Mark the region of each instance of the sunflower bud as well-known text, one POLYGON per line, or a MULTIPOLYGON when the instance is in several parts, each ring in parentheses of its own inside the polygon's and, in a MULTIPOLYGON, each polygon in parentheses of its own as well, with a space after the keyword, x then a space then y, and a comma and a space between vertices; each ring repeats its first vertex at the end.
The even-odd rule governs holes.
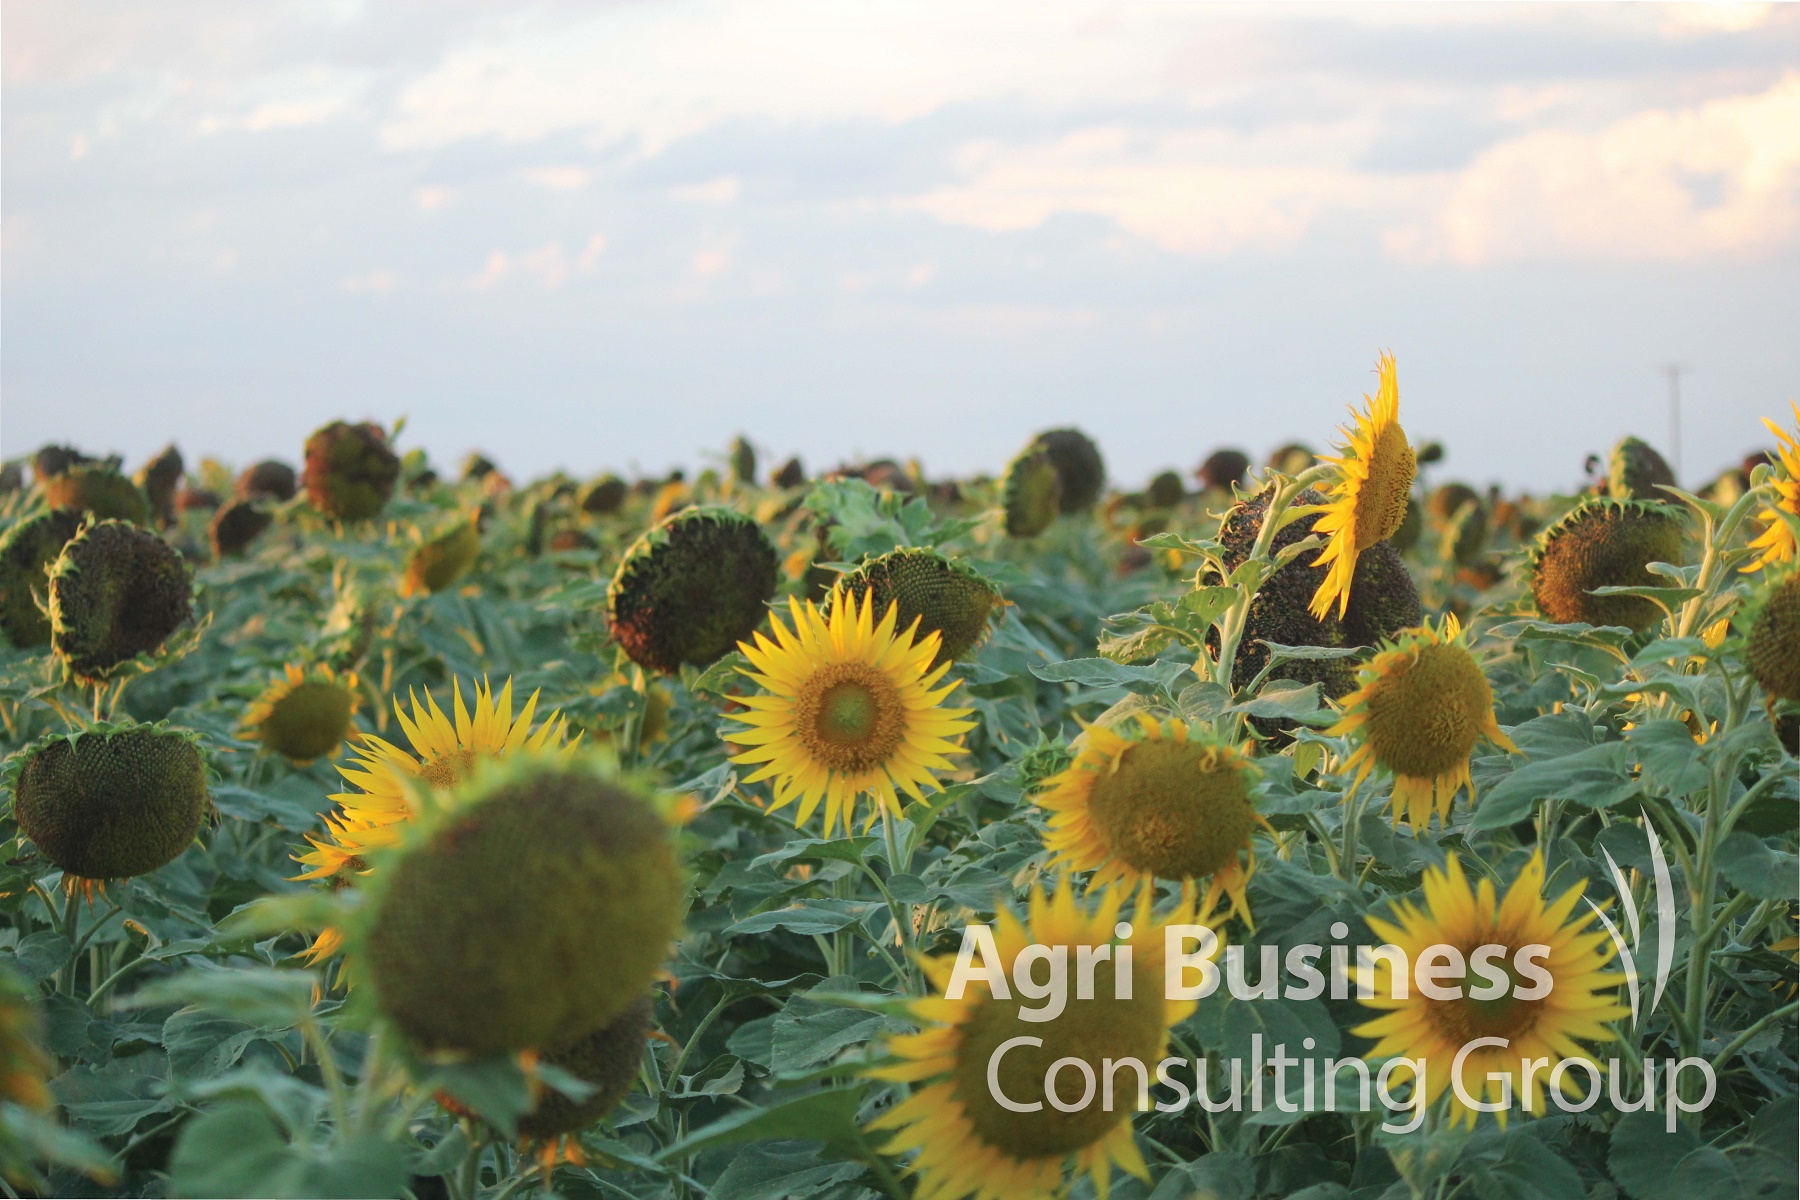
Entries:
POLYGON ((71 876, 98 881, 141 876, 168 864, 192 844, 211 805, 202 754, 192 734, 162 727, 131 724, 99 727, 72 737, 62 734, 42 741, 18 759, 12 784, 15 815, 22 833, 56 866, 71 876))
POLYGON ((400 460, 389 447, 387 436, 380 426, 369 422, 353 426, 338 420, 316 431, 305 443, 304 485, 310 502, 323 514, 336 520, 357 521, 372 519, 386 505, 400 472, 400 460))
POLYGON ((50 571, 48 599, 52 649, 78 678, 99 679, 138 655, 155 651, 192 615, 192 583, 190 571, 178 553, 158 536, 121 521, 91 523, 67 544, 50 571))
POLYGON ((699 507, 682 510, 649 530, 626 552, 608 588, 608 620, 612 635, 633 661, 649 670, 676 673, 684 662, 703 667, 723 656, 760 625, 778 582, 778 552, 753 520, 723 507, 699 507))

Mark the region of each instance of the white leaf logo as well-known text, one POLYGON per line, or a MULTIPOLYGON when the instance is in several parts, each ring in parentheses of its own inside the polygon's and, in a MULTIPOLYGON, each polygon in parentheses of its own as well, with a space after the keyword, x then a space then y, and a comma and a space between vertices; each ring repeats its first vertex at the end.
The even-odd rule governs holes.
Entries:
POLYGON ((1657 924, 1656 960, 1651 997, 1647 1008, 1641 1008, 1640 978, 1636 953, 1642 951, 1642 925, 1639 911, 1625 875, 1606 848, 1601 847, 1617 893, 1621 912, 1630 932, 1629 943, 1620 929, 1590 897, 1586 901, 1610 935, 1625 973, 1634 1028, 1655 1010, 1665 990, 1672 966, 1675 928, 1675 901, 1672 880, 1661 841, 1647 813, 1643 812, 1645 829, 1652 857, 1652 877, 1657 924))

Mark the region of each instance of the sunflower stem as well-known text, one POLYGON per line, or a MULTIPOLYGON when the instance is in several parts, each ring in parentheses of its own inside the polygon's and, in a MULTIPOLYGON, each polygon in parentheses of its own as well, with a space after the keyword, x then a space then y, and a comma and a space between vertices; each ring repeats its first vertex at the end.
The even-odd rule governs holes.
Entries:
POLYGON ((76 937, 79 925, 81 889, 77 886, 68 886, 60 932, 70 945, 69 958, 58 973, 57 991, 72 995, 79 958, 79 947, 76 937))
POLYGON ((1362 777, 1353 780, 1345 797, 1346 813, 1342 833, 1342 848, 1334 865, 1334 873, 1338 878, 1348 880, 1354 875, 1355 864, 1360 842, 1360 827, 1364 798, 1361 791, 1362 777))

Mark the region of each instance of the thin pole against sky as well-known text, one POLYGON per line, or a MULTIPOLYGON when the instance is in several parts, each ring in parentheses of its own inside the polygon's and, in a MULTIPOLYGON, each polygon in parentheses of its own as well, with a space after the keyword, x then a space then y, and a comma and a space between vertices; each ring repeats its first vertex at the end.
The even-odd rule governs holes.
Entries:
POLYGON ((1670 462, 1677 480, 1682 477, 1681 449, 1680 380, 1682 374, 1691 372, 1693 368, 1689 365, 1671 361, 1660 368, 1669 380, 1669 438, 1670 462))

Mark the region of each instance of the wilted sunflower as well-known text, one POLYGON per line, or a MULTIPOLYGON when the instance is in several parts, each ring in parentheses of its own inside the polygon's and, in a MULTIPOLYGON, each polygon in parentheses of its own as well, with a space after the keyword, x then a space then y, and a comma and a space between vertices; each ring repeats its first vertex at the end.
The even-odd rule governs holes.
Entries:
POLYGON ((1433 811, 1446 820, 1457 789, 1471 784, 1468 758, 1481 735, 1509 750, 1517 749, 1497 725, 1491 688, 1481 667, 1462 639, 1462 628, 1455 615, 1446 615, 1437 629, 1427 623, 1399 635, 1358 672, 1359 687, 1342 701, 1344 717, 1328 731, 1332 735, 1350 734, 1360 743, 1345 765, 1358 768, 1356 780, 1359 785, 1377 765, 1393 774, 1392 815, 1396 827, 1403 816, 1416 831, 1426 829, 1433 811))
POLYGON ((312 868, 297 879, 319 879, 345 870, 366 871, 365 853, 399 842, 402 824, 415 814, 407 796, 407 784, 414 779, 437 788, 450 788, 470 777, 479 761, 523 750, 573 752, 581 739, 567 740, 567 720, 553 711, 533 734, 531 727, 539 694, 534 691, 515 720, 513 712, 512 684, 510 678, 497 697, 486 682, 476 685, 473 714, 466 706, 457 680, 453 685, 453 722, 428 692, 422 705, 417 695, 410 692, 411 717, 395 697, 394 710, 414 752, 410 753, 377 736, 362 734, 351 766, 338 768, 341 775, 359 790, 332 795, 340 811, 327 819, 328 839, 307 836, 314 849, 295 860, 312 868))
POLYGON ((274 752, 300 764, 333 754, 351 732, 353 715, 358 703, 357 680, 353 672, 339 679, 328 665, 320 664, 308 670, 297 664, 287 664, 283 678, 270 685, 246 711, 242 727, 274 752))
POLYGON ((1683 525, 1678 513, 1665 504, 1643 501, 1621 501, 1591 497, 1583 500, 1543 533, 1529 559, 1529 583, 1538 611, 1552 622, 1624 626, 1641 631, 1661 622, 1665 611, 1652 600, 1637 595, 1594 595, 1595 589, 1608 586, 1635 587, 1659 586, 1667 582, 1647 571, 1649 562, 1680 564, 1683 552, 1683 525))
POLYGON ((1339 466, 1339 480, 1328 489, 1332 497, 1314 529, 1330 540, 1313 565, 1330 567, 1313 598, 1310 611, 1322 619, 1335 602, 1341 618, 1347 606, 1358 555, 1398 530, 1405 518, 1416 470, 1414 452, 1397 418, 1398 400, 1396 365, 1390 352, 1380 357, 1378 393, 1372 398, 1365 395, 1366 413, 1353 413, 1354 425, 1341 428, 1347 442, 1339 456, 1326 458, 1339 466))
MULTIPOLYGON (((1159 921, 1151 914, 1149 890, 1142 891, 1129 928, 1116 928, 1124 896, 1116 889, 1106 889, 1093 909, 1077 908, 1072 886, 1048 897, 1034 887, 1026 923, 1002 909, 993 929, 999 967, 1010 977, 1014 961, 1031 944, 1066 947, 1072 959, 1091 947, 1132 947, 1130 999, 1116 999, 1112 957, 1095 963, 1093 999, 1070 998, 1061 1014, 1049 1021, 1027 1023, 1019 1018, 1020 999, 998 999, 984 980, 969 984, 958 1001, 943 996, 952 975, 954 954, 922 961, 936 994, 910 1004, 921 1031, 889 1040, 888 1049, 904 1062, 871 1071, 880 1078, 923 1085, 871 1127, 898 1131, 884 1149, 893 1154, 918 1151, 910 1169, 919 1176, 916 1194, 921 1200, 1025 1200, 1062 1194, 1065 1166, 1092 1178, 1096 1193, 1106 1196, 1113 1166, 1147 1181, 1148 1173, 1131 1131, 1136 1102, 1128 1090, 1108 1112, 1098 1100, 1070 1113, 1046 1103, 1045 1070, 1064 1057, 1080 1059, 1099 1075, 1107 1058, 1157 1063, 1165 1053, 1170 1029, 1194 1011, 1194 1003, 1164 998, 1164 925, 1211 921, 1210 913, 1197 919, 1185 906, 1159 921), (1013 1104, 1042 1104, 1036 1112, 1014 1112, 1000 1106, 988 1089, 989 1061, 999 1045, 1022 1034, 1040 1038, 1042 1046, 1016 1045, 1001 1059, 996 1082, 1013 1104)), ((1057 1076, 1057 1098, 1071 1104, 1082 1086, 1067 1069, 1057 1076)))
POLYGON ((1176 881, 1212 879, 1205 906, 1210 910, 1221 892, 1230 896, 1233 912, 1250 920, 1244 892, 1255 862, 1250 839, 1257 825, 1267 826, 1250 801, 1258 773, 1247 754, 1177 720, 1162 722, 1146 714, 1138 714, 1139 737, 1131 738, 1099 725, 1085 730, 1083 747, 1071 765, 1051 779, 1035 801, 1051 813, 1044 845, 1053 855, 1051 866, 1096 872, 1089 886, 1096 889, 1121 880, 1133 887, 1154 878, 1176 881))
POLYGON ((803 824, 823 802, 826 832, 850 827, 857 796, 870 795, 875 801, 868 823, 883 809, 899 816, 898 790, 922 801, 924 789, 938 790, 933 771, 951 768, 946 756, 963 752, 954 739, 972 726, 971 709, 943 707, 955 684, 937 686, 951 664, 931 665, 940 648, 937 633, 914 641, 915 628, 897 632, 895 605, 876 623, 873 603, 835 592, 827 618, 813 602, 789 601, 791 629, 777 616, 772 619, 773 641, 759 632, 738 646, 755 668, 744 672, 768 693, 744 699, 750 714, 734 718, 748 727, 728 733, 729 740, 749 748, 731 760, 759 767, 745 782, 774 778, 775 810, 798 800, 797 824, 803 824))
MULTIPOLYGON (((1800 440, 1764 417, 1764 424, 1778 439, 1777 459, 1779 464, 1771 483, 1777 494, 1776 500, 1762 509, 1758 516, 1764 527, 1759 535, 1748 544, 1761 552, 1759 559, 1742 569, 1747 572, 1794 559, 1796 554, 1796 536, 1781 514, 1800 518, 1800 440)), ((1800 424, 1800 402, 1793 405, 1796 422, 1800 424)))
POLYGON ((91 522, 66 544, 49 572, 47 605, 53 650, 74 677, 89 680, 104 679, 141 654, 155 653, 192 615, 192 572, 179 554, 158 535, 118 519, 91 522))
MULTIPOLYGON (((1573 915, 1585 885, 1579 881, 1550 904, 1543 897, 1544 867, 1541 855, 1534 855, 1501 900, 1488 877, 1472 888, 1456 855, 1442 868, 1427 869, 1423 881, 1425 909, 1405 900, 1395 902, 1392 921, 1370 916, 1367 924, 1378 937, 1404 951, 1409 965, 1432 946, 1456 947, 1466 964, 1481 946, 1503 946, 1505 955, 1489 957, 1487 970, 1451 980, 1439 975, 1439 986, 1463 988, 1460 999, 1436 1000, 1423 995, 1406 979, 1398 995, 1393 963, 1385 957, 1357 970, 1360 989, 1371 987, 1375 996, 1360 1003, 1386 1012, 1352 1031, 1377 1040, 1368 1058, 1417 1057, 1426 1060, 1425 1103, 1429 1105, 1450 1088, 1450 1066, 1467 1044, 1481 1037, 1507 1038, 1508 1046, 1471 1049, 1463 1063, 1462 1089, 1477 1100, 1498 1101, 1506 1085, 1515 1101, 1534 1114, 1543 1111, 1545 1083, 1557 1063, 1567 1058, 1592 1061, 1578 1041, 1606 1041, 1616 1037, 1606 1024, 1631 1012, 1615 1001, 1622 976, 1603 971, 1615 954, 1607 931, 1590 927, 1591 914, 1573 915), (1521 999, 1516 992, 1541 990, 1543 983, 1521 977, 1514 954, 1529 946, 1548 946, 1548 953, 1534 960, 1551 981, 1544 995, 1521 999), (1521 1059, 1547 1059, 1546 1068, 1533 1073, 1530 1088, 1521 1087, 1521 1059), (1504 974, 1506 985, 1497 991, 1488 972, 1504 974)), ((1451 1122, 1473 1125, 1477 1115, 1451 1092, 1451 1122)))

